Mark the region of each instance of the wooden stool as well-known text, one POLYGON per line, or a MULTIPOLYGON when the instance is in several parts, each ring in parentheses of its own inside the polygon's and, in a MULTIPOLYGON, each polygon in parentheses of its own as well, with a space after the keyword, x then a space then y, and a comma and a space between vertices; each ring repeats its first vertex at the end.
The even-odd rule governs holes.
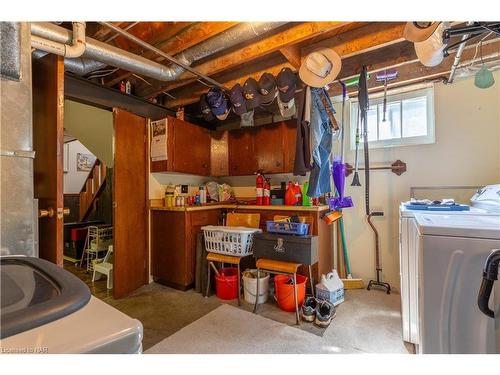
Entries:
MULTIPOLYGON (((260 270, 266 271, 270 273, 276 274, 280 274, 289 275, 293 277, 294 289, 294 298, 296 317, 296 324, 300 326, 299 312, 296 281, 297 283, 296 277, 297 271, 301 264, 289 262, 272 260, 262 258, 257 260, 256 264, 257 272, 257 287, 256 296, 259 296, 259 284, 260 270)), ((312 295, 314 296, 314 289, 312 277, 311 265, 309 265, 309 277, 311 284, 312 295)), ((258 298, 256 298, 253 311, 255 313, 257 312, 258 298)))
POLYGON ((241 289, 240 282, 241 284, 240 265, 241 259, 245 257, 230 256, 222 254, 214 253, 208 253, 207 256, 208 266, 207 264, 208 270, 208 279, 207 284, 206 297, 208 297, 210 286, 210 272, 212 266, 216 270, 214 262, 218 262, 222 264, 223 268, 225 263, 237 265, 237 269, 238 277, 237 281, 238 295, 238 305, 241 305, 240 297, 241 289))

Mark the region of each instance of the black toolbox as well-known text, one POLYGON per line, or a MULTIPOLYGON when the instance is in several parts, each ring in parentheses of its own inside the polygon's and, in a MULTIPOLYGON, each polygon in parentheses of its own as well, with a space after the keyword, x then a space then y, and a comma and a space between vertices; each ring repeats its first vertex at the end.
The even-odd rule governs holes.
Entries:
POLYGON ((282 234, 266 233, 257 233, 253 235, 253 254, 255 258, 264 258, 274 260, 285 261, 309 265, 315 264, 318 260, 318 236, 298 236, 282 234))

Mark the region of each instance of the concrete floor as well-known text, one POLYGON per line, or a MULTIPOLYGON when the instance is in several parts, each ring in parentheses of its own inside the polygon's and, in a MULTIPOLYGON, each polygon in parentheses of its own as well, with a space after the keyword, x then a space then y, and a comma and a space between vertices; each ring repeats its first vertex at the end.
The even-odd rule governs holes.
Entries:
MULTIPOLYGON (((303 323, 298 327, 294 325, 295 321, 294 314, 281 311, 270 297, 268 303, 259 308, 259 315, 320 336, 329 343, 351 348, 353 352, 413 353, 413 346, 403 343, 401 336, 400 311, 400 296, 396 294, 388 295, 381 291, 351 290, 346 292, 346 301, 338 307, 336 317, 327 330, 317 328, 313 324, 303 323)), ((92 284, 91 275, 69 263, 65 263, 65 268, 79 277, 88 285, 94 295, 128 315, 141 321, 144 327, 143 349, 146 350, 225 303, 236 306, 236 301, 222 301, 213 296, 205 298, 192 290, 183 292, 155 283, 146 285, 127 297, 117 300, 112 297, 112 293, 106 289, 106 282, 104 278, 92 284)), ((252 306, 242 300, 242 309, 251 312, 252 306)))

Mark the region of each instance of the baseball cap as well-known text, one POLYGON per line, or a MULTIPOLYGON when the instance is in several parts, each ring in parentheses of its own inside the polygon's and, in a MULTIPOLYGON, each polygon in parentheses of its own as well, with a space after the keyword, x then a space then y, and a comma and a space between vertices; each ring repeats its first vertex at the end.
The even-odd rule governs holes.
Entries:
POLYGON ((283 102, 280 97, 279 95, 277 101, 281 116, 285 118, 290 118, 294 116, 296 112, 296 109, 295 102, 294 98, 287 102, 283 102))
POLYGON ((286 67, 278 73, 277 79, 278 95, 282 102, 288 102, 293 99, 295 94, 296 88, 296 76, 290 68, 286 67))
POLYGON ((244 84, 243 88, 243 92, 246 102, 247 110, 251 110, 257 107, 261 104, 261 95, 258 88, 258 82, 252 78, 248 78, 244 84))
POLYGON ((258 82, 259 86, 259 91, 262 96, 261 99, 261 105, 268 105, 272 103, 277 94, 277 86, 275 77, 269 73, 263 73, 258 82))
POLYGON ((207 102, 211 109, 213 114, 220 120, 224 120, 228 117, 229 111, 228 100, 225 93, 221 89, 217 87, 212 87, 207 94, 207 102))
POLYGON ((254 110, 252 110, 242 114, 240 117, 241 121, 240 122, 240 126, 243 127, 253 127, 254 125, 254 110))
POLYGON ((243 89, 239 83, 238 83, 232 87, 229 94, 231 105, 233 110, 236 114, 241 116, 243 114, 247 112, 247 108, 245 98, 243 93, 243 89))
POLYGON ((210 107, 207 102, 207 96, 206 94, 202 94, 200 98, 200 109, 203 116, 203 119, 208 122, 213 121, 215 118, 210 107))

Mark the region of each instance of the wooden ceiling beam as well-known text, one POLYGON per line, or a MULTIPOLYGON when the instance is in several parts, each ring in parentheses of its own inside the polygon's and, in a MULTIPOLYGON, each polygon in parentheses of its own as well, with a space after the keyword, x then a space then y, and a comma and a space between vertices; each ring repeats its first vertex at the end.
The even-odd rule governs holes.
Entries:
MULTIPOLYGON (((311 38, 325 32, 345 26, 349 22, 305 22, 251 44, 242 48, 206 62, 196 66, 196 69, 201 73, 210 76, 246 63, 250 62, 255 59, 277 51, 287 46, 295 44, 311 38)), ((170 91, 196 80, 189 72, 185 72, 179 79, 188 79, 185 81, 166 84, 159 88, 145 91, 139 95, 149 98, 153 97, 164 91, 170 91)))
MULTIPOLYGON (((228 29, 237 25, 237 22, 199 22, 189 27, 185 27, 177 33, 172 35, 167 39, 152 45, 171 55, 175 55, 195 45, 228 29)), ((112 86, 129 77, 132 73, 120 70, 109 80, 104 84, 108 86, 112 86)), ((153 52, 149 51, 140 54, 146 58, 159 62, 164 61, 165 58, 157 55, 153 52)))
MULTIPOLYGON (((405 86, 438 79, 447 79, 449 75, 455 57, 454 53, 443 59, 442 63, 434 67, 427 67, 421 64, 416 58, 412 59, 408 56, 409 60, 402 63, 401 62, 390 65, 381 66, 377 65, 372 66, 368 71, 378 71, 385 68, 396 68, 398 72, 397 79, 388 83, 388 88, 393 88, 405 86)), ((500 61, 500 39, 483 42, 482 50, 485 61, 500 61)), ((463 52, 459 68, 471 63, 474 57, 476 44, 466 46, 463 52)), ((383 82, 377 82, 373 73, 368 82, 369 92, 375 92, 383 90, 383 82)), ((341 89, 339 85, 332 85, 329 92, 332 96, 341 95, 341 89)), ((350 96, 357 96, 357 87, 352 87, 347 89, 350 96)), ((479 58, 477 55, 475 64, 478 64, 479 58)))
POLYGON ((295 69, 299 69, 301 64, 302 55, 300 46, 297 44, 294 45, 286 46, 280 49, 280 53, 287 59, 290 64, 294 66, 295 69))

